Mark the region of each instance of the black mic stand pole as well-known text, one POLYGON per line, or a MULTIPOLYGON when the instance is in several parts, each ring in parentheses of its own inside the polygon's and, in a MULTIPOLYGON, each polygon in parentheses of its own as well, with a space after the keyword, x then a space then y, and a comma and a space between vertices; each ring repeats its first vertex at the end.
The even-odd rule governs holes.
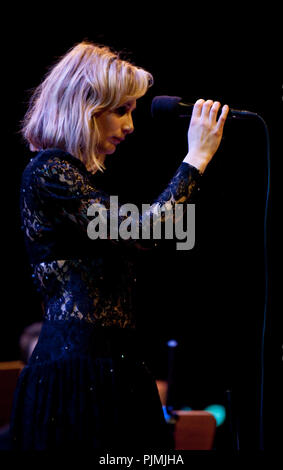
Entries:
POLYGON ((168 384, 166 400, 166 421, 169 427, 172 441, 172 445, 174 445, 174 437, 175 425, 178 419, 178 415, 174 411, 175 407, 174 398, 175 393, 174 388, 174 375, 175 349, 178 345, 177 340, 171 340, 167 342, 168 350, 168 374, 167 378, 168 384))

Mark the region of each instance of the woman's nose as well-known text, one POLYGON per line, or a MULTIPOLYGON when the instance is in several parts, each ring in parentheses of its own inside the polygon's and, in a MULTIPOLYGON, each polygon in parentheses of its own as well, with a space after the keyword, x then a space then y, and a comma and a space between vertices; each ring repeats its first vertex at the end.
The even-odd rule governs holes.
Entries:
POLYGON ((129 134, 133 132, 134 130, 134 126, 133 122, 132 115, 128 114, 125 118, 125 120, 123 124, 122 129, 124 134, 129 134))

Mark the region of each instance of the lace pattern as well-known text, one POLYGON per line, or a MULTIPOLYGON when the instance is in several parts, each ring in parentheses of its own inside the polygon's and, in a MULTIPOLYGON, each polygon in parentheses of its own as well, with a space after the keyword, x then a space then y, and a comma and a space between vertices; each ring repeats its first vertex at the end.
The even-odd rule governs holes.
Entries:
POLYGON ((58 260, 34 265, 34 279, 45 300, 45 320, 67 320, 76 319, 83 320, 89 323, 94 323, 99 327, 109 327, 116 326, 122 328, 134 328, 135 324, 133 316, 133 294, 135 287, 135 275, 133 263, 129 259, 120 258, 119 275, 115 270, 109 271, 106 263, 101 257, 96 259, 72 260, 58 260))
MULTIPOLYGON (((102 204, 107 210, 107 217, 110 217, 110 195, 97 188, 95 184, 95 177, 88 172, 82 162, 71 155, 58 149, 50 149, 41 152, 29 163, 23 174, 21 192, 21 212, 27 250, 34 272, 34 278, 38 288, 44 297, 46 319, 63 320, 74 318, 103 326, 134 327, 133 313, 134 309, 134 287, 135 283, 134 264, 129 247, 141 248, 143 240, 137 239, 91 240, 87 234, 87 228, 91 219, 87 214, 90 205, 97 203, 102 204)), ((165 222, 164 212, 157 216, 159 207, 172 207, 176 204, 181 204, 186 210, 186 203, 190 202, 198 183, 200 175, 198 170, 183 162, 166 188, 139 220, 140 225, 165 222)), ((125 215, 118 215, 118 227, 129 217, 125 215)))

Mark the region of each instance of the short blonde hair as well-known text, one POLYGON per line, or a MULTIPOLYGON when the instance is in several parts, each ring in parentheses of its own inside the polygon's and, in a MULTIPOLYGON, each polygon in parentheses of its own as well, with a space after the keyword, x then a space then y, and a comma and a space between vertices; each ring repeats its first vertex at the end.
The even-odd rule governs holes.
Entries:
POLYGON ((153 82, 153 78, 151 74, 142 68, 120 59, 118 54, 107 47, 84 41, 75 46, 53 66, 43 81, 34 91, 30 101, 28 110, 23 120, 21 131, 31 150, 36 151, 53 147, 60 148, 70 153, 81 160, 91 172, 96 168, 102 171, 106 167, 97 159, 97 146, 99 138, 95 115, 100 112, 118 107, 130 98, 137 99, 144 95, 153 82))

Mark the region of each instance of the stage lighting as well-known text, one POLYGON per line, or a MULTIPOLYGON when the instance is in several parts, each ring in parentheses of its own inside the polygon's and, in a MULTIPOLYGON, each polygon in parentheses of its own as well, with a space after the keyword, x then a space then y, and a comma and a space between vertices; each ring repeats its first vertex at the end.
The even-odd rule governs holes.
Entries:
POLYGON ((209 412, 215 417, 216 421, 216 425, 217 427, 221 425, 222 425, 225 420, 226 416, 226 411, 224 407, 224 406, 217 404, 213 404, 208 406, 203 410, 209 412))

